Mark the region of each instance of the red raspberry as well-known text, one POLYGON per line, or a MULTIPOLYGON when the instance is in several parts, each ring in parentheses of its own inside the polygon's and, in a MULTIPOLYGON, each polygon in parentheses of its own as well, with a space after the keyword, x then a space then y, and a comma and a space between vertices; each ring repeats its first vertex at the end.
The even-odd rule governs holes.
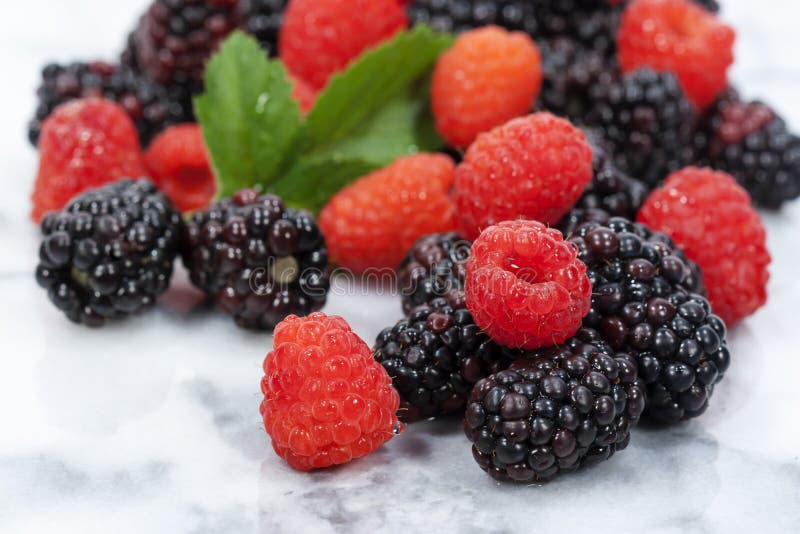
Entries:
POLYGON ((325 237, 331 259, 339 265, 360 273, 369 268, 396 268, 408 250, 419 237, 433 233, 446 232, 454 229, 453 210, 448 194, 453 178, 454 163, 448 156, 441 154, 419 154, 399 158, 388 166, 359 179, 334 195, 322 211, 319 220, 320 228, 325 237))
POLYGON ((771 260, 766 245, 766 233, 759 215, 752 207, 749 195, 730 175, 705 168, 688 167, 670 175, 662 187, 654 191, 646 201, 638 215, 638 220, 655 230, 670 236, 702 270, 703 278, 714 312, 730 325, 753 313, 767 302, 766 285, 769 278, 768 267, 771 260))
POLYGON ((567 121, 547 113, 537 113, 511 121, 480 136, 469 148, 462 163, 456 168, 453 195, 458 222, 463 236, 473 240, 482 229, 501 221, 520 218, 538 220, 547 224, 555 224, 576 202, 592 177, 592 149, 582 132, 567 121))
POLYGON ((634 0, 624 11, 618 34, 619 61, 622 70, 626 72, 645 66, 661 71, 670 71, 675 73, 689 99, 700 109, 710 104, 727 85, 727 70, 733 61, 734 30, 720 21, 717 17, 692 0, 634 0))
POLYGON ((56 108, 43 124, 38 146, 40 155, 38 172, 32 196, 32 218, 37 224, 47 212, 63 208, 70 199, 87 189, 98 187, 124 177, 138 178, 147 174, 144 166, 137 132, 133 123, 124 109, 112 102, 97 98, 87 98, 68 102, 56 108))
POLYGON ((487 131, 529 111, 539 93, 542 81, 541 58, 538 48, 527 34, 518 31, 510 32, 497 26, 488 26, 462 33, 451 48, 440 56, 435 67, 431 88, 432 109, 439 133, 453 146, 468 146, 480 133, 487 131))
POLYGON ((192 211, 207 208, 216 193, 216 181, 212 170, 200 127, 195 124, 181 124, 166 129, 151 142, 145 154, 145 163, 155 184, 166 195, 180 211, 192 211))
POLYGON ((318 90, 323 88, 331 75, 343 69, 365 50, 389 38, 408 25, 404 7, 396 0, 291 0, 284 13, 283 23, 279 35, 279 49, 281 58, 292 73, 308 82, 312 88, 318 90))
POLYGON ((291 315, 275 327, 273 349, 264 359, 261 386, 264 397, 260 409, 266 430, 271 437, 274 451, 293 468, 304 471, 345 463, 373 452, 392 437, 395 430, 400 428, 396 414, 399 404, 399 395, 391 386, 391 379, 382 366, 374 360, 368 345, 354 333, 343 318, 316 312, 304 318, 291 315))
POLYGON ((466 268, 467 274, 465 285, 466 303, 478 327, 484 330, 495 342, 509 347, 529 349, 561 343, 574 334, 579 328, 591 305, 591 284, 587 276, 585 264, 578 259, 576 248, 564 239, 559 231, 548 228, 539 221, 503 221, 483 231, 473 244, 466 268))

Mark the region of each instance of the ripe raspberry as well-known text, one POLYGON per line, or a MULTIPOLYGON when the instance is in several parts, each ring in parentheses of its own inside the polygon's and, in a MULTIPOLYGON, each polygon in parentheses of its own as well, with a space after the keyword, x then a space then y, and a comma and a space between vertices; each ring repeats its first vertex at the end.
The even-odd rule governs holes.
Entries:
POLYGON ((592 149, 584 134, 567 121, 547 113, 536 113, 526 117, 515 119, 478 137, 468 150, 463 161, 456 169, 453 191, 453 198, 460 230, 465 237, 473 239, 485 228, 500 221, 522 218, 538 220, 546 224, 555 224, 575 203, 592 178, 592 149))
POLYGON ((381 365, 374 360, 368 345, 354 333, 343 318, 316 312, 303 319, 290 315, 275 328, 273 349, 264 359, 261 387, 264 397, 260 409, 266 430, 271 437, 274 451, 293 468, 304 471, 345 463, 375 451, 401 428, 395 415, 399 405, 399 395, 391 386, 391 379, 381 365))
POLYGON ((591 284, 586 274, 586 267, 577 257, 577 249, 564 240, 561 233, 536 221, 506 221, 485 229, 473 244, 467 266, 467 276, 465 285, 466 303, 478 326, 487 332, 492 339, 501 345, 517 348, 531 349, 561 343, 577 331, 591 304, 591 284))
POLYGON ((326 239, 332 260, 339 265, 360 273, 369 268, 396 268, 415 240, 424 235, 437 232, 444 232, 454 229, 453 210, 448 194, 453 178, 454 162, 445 154, 419 154, 399 158, 388 166, 359 179, 334 195, 320 214, 320 227, 326 239))
POLYGON ((32 218, 37 223, 49 211, 61 209, 71 198, 87 189, 97 187, 124 177, 140 177, 146 174, 136 129, 130 118, 122 108, 112 102, 97 98, 90 98, 70 101, 56 108, 43 124, 39 143, 40 161, 32 198, 33 205, 32 218))
POLYGON ((155 138, 145 153, 144 160, 153 181, 162 192, 167 195, 176 207, 183 212, 206 208, 214 197, 216 190, 216 183, 211 167, 200 127, 195 124, 183 124, 170 127, 155 138))
POLYGON ((730 175, 705 168, 688 167, 669 176, 663 186, 652 193, 645 202, 638 216, 639 221, 671 237, 703 271, 703 279, 714 311, 729 325, 733 324, 753 313, 767 302, 766 287, 769 276, 767 268, 771 260, 766 247, 766 234, 759 215, 752 207, 749 195, 730 175))
POLYGON ((522 32, 510 32, 497 26, 489 26, 467 32, 458 37, 453 46, 439 57, 434 70, 431 87, 431 101, 437 129, 449 144, 456 146, 468 146, 480 133, 487 131, 529 111, 540 91, 542 81, 541 58, 537 47, 529 36, 522 32))
POLYGON ((365 50, 382 42, 407 26, 407 21, 404 8, 398 0, 351 0, 346 2, 339 0, 291 0, 284 13, 283 24, 279 34, 279 55, 289 70, 318 90, 324 87, 331 75, 343 69, 365 50))
POLYGON ((715 15, 690 0, 635 0, 624 11, 618 34, 619 63, 624 72, 647 66, 659 71, 671 71, 675 73, 688 97, 699 108, 705 108, 727 85, 727 70, 733 61, 734 30, 720 21, 715 15))

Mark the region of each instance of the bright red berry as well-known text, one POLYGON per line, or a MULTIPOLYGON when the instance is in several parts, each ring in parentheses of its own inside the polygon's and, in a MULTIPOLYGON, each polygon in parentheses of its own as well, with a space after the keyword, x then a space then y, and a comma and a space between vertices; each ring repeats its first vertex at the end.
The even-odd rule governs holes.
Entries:
POLYGON ((521 218, 537 220, 547 224, 555 224, 576 202, 592 177, 592 149, 582 131, 574 127, 570 122, 547 113, 536 113, 525 117, 518 118, 479 136, 469 148, 462 163, 456 167, 453 194, 459 228, 465 237, 473 239, 485 228, 501 221, 521 218))
POLYGON ((283 22, 279 35, 279 50, 281 59, 292 73, 308 82, 312 88, 318 90, 324 87, 331 75, 343 69, 365 50, 389 38, 408 25, 405 8, 396 0, 291 0, 284 13, 283 22))
POLYGON ((733 61, 734 30, 722 22, 714 15, 692 0, 634 0, 624 11, 618 34, 619 63, 624 72, 647 66, 660 71, 670 71, 675 73, 689 99, 700 109, 710 104, 727 85, 727 70, 733 61))
POLYGON ((638 220, 653 229, 671 237, 701 269, 713 311, 731 325, 753 313, 767 302, 766 287, 769 278, 768 267, 771 260, 766 245, 766 233, 759 215, 752 207, 749 195, 730 175, 705 168, 688 167, 670 175, 662 187, 654 191, 646 201, 638 215, 638 220))
POLYGON ((576 248, 564 240, 561 233, 536 221, 503 221, 484 230, 473 244, 466 268, 467 272, 465 285, 466 303, 478 327, 484 330, 497 343, 511 347, 529 349, 561 343, 574 334, 579 328, 591 305, 591 284, 587 276, 585 264, 578 259, 576 248))
POLYGON ((304 318, 290 315, 275 327, 273 349, 264 359, 261 387, 264 397, 260 409, 266 430, 271 437, 274 451, 293 468, 304 471, 345 463, 373 452, 392 437, 400 427, 396 415, 399 404, 399 394, 391 387, 391 379, 381 365, 374 360, 367 344, 354 333, 343 318, 316 312, 304 318))
POLYGON ((70 199, 87 189, 98 187, 124 177, 138 178, 146 175, 136 128, 125 110, 113 102, 97 98, 89 98, 70 101, 60 106, 47 118, 43 124, 38 146, 40 155, 39 166, 32 196, 32 219, 38 223, 47 212, 63 208, 70 199))
POLYGON ((459 36, 452 47, 439 57, 434 71, 431 88, 431 99, 437 130, 452 146, 467 146, 481 133, 487 131, 529 111, 539 93, 542 81, 541 58, 538 48, 527 34, 518 31, 510 32, 497 26, 488 26, 466 32, 459 36))
POLYGON ((196 124, 181 124, 166 129, 151 142, 145 154, 145 163, 155 184, 166 195, 180 211, 192 211, 207 208, 216 193, 216 183, 200 127, 196 124))
POLYGON ((441 154, 419 154, 399 158, 388 166, 359 179, 334 195, 319 215, 319 225, 325 237, 331 259, 339 265, 360 273, 369 268, 396 268, 408 250, 420 236, 454 229, 453 208, 448 194, 453 178, 454 163, 448 156, 441 154))

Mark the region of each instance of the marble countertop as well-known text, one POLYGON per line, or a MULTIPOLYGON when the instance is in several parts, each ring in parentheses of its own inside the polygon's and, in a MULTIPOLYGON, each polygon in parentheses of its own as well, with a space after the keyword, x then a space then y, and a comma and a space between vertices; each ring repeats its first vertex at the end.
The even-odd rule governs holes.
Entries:
MULTIPOLYGON (((425 531, 472 533, 539 532, 797 532, 800 528, 800 413, 798 329, 800 201, 778 214, 765 214, 773 260, 769 305, 729 334, 734 363, 703 418, 666 430, 638 428, 628 449, 601 465, 541 486, 498 485, 476 467, 457 418, 415 424, 372 456, 339 468, 312 474, 295 473, 274 455, 259 418, 261 363, 271 344, 271 336, 240 331, 232 322, 203 308, 181 269, 155 312, 96 331, 69 324, 50 304, 31 276, 38 246, 36 229, 27 221, 28 197, 37 161, 25 139, 25 124, 31 111, 38 70, 43 61, 112 56, 146 1, 35 0, 4 6, 5 23, 0 42, 4 80, 0 87, 0 148, 4 176, 0 212, 0 533, 109 533, 347 533, 425 531)), ((800 6, 795 0, 722 0, 725 17, 738 28, 737 61, 732 77, 748 95, 768 99, 800 129, 800 39, 796 30, 800 6)), ((389 296, 335 294, 324 311, 345 316, 368 341, 400 316, 398 300, 389 296)))

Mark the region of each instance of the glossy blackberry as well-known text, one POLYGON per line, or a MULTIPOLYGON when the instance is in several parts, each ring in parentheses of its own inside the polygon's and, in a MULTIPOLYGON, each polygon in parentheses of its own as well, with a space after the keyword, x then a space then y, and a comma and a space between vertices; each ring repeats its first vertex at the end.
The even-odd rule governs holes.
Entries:
POLYGON ((118 103, 127 111, 137 128, 142 144, 146 146, 156 134, 170 125, 194 120, 190 96, 179 88, 168 89, 151 81, 130 69, 102 62, 83 63, 78 62, 67 65, 49 64, 42 71, 41 85, 37 90, 38 102, 34 117, 29 124, 29 139, 32 144, 37 144, 43 122, 58 105, 76 98, 99 96, 118 103))
POLYGON ((324 240, 312 215, 306 211, 286 208, 281 199, 273 195, 259 195, 255 190, 241 190, 231 197, 212 204, 207 210, 195 213, 187 225, 189 247, 184 260, 189 270, 192 283, 205 292, 224 311, 232 315, 239 326, 251 329, 270 330, 290 313, 303 316, 324 306, 329 286, 328 258, 324 240))
POLYGON ((603 136, 611 145, 614 152, 614 161, 618 167, 652 187, 658 185, 668 174, 685 166, 695 160, 691 148, 693 131, 694 111, 674 75, 670 73, 659 73, 645 68, 626 74, 619 82, 608 85, 599 85, 592 89, 593 106, 586 118, 588 124, 602 131, 603 136))
POLYGON ((609 156, 607 151, 601 145, 601 141, 595 138, 591 132, 587 132, 587 136, 592 144, 593 152, 593 178, 576 204, 575 208, 587 210, 602 210, 613 216, 619 216, 634 220, 641 206, 647 197, 650 189, 642 182, 629 176, 617 168, 609 156))
POLYGON ((629 442, 631 429, 636 425, 645 406, 644 384, 637 376, 637 367, 633 357, 623 353, 614 353, 595 330, 584 328, 562 346, 540 349, 515 362, 507 369, 479 381, 470 394, 464 425, 466 435, 473 444, 473 455, 480 467, 495 479, 523 482, 542 481, 609 459, 615 452, 625 449, 629 442))
POLYGON ((205 63, 216 50, 223 39, 239 25, 238 0, 154 0, 140 20, 134 31, 130 47, 133 55, 132 61, 150 78, 158 83, 169 86, 180 86, 194 93, 202 89, 205 63))
POLYGON ((616 82, 619 76, 618 68, 614 58, 601 51, 582 45, 570 37, 553 37, 539 40, 537 44, 540 48, 542 58, 543 82, 539 100, 539 107, 560 116, 564 116, 577 123, 585 123, 585 118, 592 105, 591 92, 599 87, 606 87, 616 82))
POLYGON ((686 259, 682 251, 674 247, 666 236, 652 232, 643 225, 620 218, 611 218, 606 225, 590 222, 578 226, 569 240, 578 247, 580 257, 587 265, 587 274, 593 286, 592 306, 584 321, 584 325, 598 330, 605 341, 616 350, 625 350, 636 358, 640 376, 647 385, 647 403, 645 414, 652 419, 664 423, 672 423, 702 414, 707 407, 715 385, 728 368, 730 357, 725 340, 726 329, 722 320, 712 314, 708 301, 696 292, 699 288, 693 266, 686 259))
POLYGON ((720 4, 715 0, 691 0, 696 3, 701 5, 709 11, 715 13, 719 12, 720 8, 720 4))
POLYGON ((472 386, 479 380, 508 366, 513 358, 512 351, 499 346, 477 327, 469 311, 465 308, 463 292, 455 290, 445 297, 439 297, 413 310, 407 318, 383 330, 377 337, 374 348, 374 357, 387 371, 401 397, 400 419, 409 422, 463 410, 472 386))
POLYGON ((158 296, 167 289, 183 231, 181 215, 150 181, 124 179, 101 188, 87 191, 74 198, 63 211, 48 213, 41 222, 41 230, 43 237, 36 274, 38 284, 48 291, 49 299, 72 321, 91 326, 99 326, 110 320, 141 312, 152 306, 158 296))
POLYGON ((755 203, 767 208, 778 209, 783 203, 800 197, 800 138, 789 131, 785 122, 771 107, 759 101, 747 102, 742 101, 735 90, 729 89, 716 102, 705 115, 694 141, 705 156, 699 162, 730 173, 750 194, 755 203))
POLYGON ((435 30, 460 33, 478 27, 493 24, 512 30, 521 30, 533 35, 537 34, 538 27, 534 3, 524 0, 412 0, 407 7, 407 11, 410 24, 422 23, 432 26, 435 30))
POLYGON ((277 56, 277 49, 278 33, 282 24, 283 12, 288 0, 242 0, 240 4, 242 25, 245 30, 256 38, 267 53, 272 56, 277 56))
POLYGON ((454 232, 427 235, 417 240, 399 266, 398 273, 403 310, 407 315, 414 307, 429 303, 434 299, 442 297, 450 291, 463 289, 466 272, 466 261, 469 256, 471 243, 454 232))
POLYGON ((613 55, 616 49, 616 31, 619 25, 622 10, 620 6, 612 6, 605 0, 536 0, 533 4, 539 26, 537 37, 552 37, 565 36, 579 43, 585 47, 608 56, 613 55))

